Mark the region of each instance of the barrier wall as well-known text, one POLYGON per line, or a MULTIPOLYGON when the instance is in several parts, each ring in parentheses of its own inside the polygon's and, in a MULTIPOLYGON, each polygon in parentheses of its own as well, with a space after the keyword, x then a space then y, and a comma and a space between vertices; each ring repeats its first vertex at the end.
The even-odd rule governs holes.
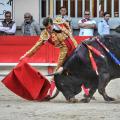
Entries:
MULTIPOLYGON (((31 36, 33 37, 29 36, 0 36, 0 63, 16 63, 18 62, 20 57, 28 50, 34 45, 39 38, 38 36, 31 36)), ((54 46, 47 42, 36 52, 36 54, 30 58, 28 62, 33 63, 57 63, 57 61, 59 53, 59 49, 54 47, 54 46)), ((90 37, 85 36, 87 37, 85 37, 75 36, 75 38, 77 41, 79 43, 84 40, 90 37)))

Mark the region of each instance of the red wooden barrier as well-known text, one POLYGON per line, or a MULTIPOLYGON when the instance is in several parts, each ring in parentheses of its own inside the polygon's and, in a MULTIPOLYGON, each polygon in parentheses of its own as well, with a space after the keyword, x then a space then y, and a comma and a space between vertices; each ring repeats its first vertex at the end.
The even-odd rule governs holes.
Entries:
MULTIPOLYGON (((37 35, 37 37, 31 36, 33 37, 29 36, 0 36, 0 63, 14 63, 18 62, 19 58, 28 50, 34 45, 39 38, 37 35)), ((57 62, 59 51, 60 50, 56 48, 52 45, 48 43, 46 43, 46 44, 42 46, 34 56, 29 59, 29 62, 34 63, 57 63, 57 62)), ((89 37, 85 36, 87 37, 83 37, 75 36, 75 38, 78 42, 79 44, 79 42, 84 40, 89 37)))

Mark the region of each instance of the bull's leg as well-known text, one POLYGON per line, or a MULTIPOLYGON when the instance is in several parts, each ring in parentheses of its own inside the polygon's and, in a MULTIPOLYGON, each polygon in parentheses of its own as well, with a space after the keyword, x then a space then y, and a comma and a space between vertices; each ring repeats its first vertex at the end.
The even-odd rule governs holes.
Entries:
POLYGON ((85 98, 80 101, 86 103, 90 102, 90 101, 92 98, 97 89, 97 87, 92 87, 91 89, 90 87, 89 94, 89 95, 85 97, 85 98))
POLYGON ((105 90, 105 89, 107 85, 110 81, 110 77, 109 73, 104 73, 100 74, 99 78, 98 91, 103 97, 105 101, 114 101, 115 99, 111 97, 108 96, 105 90))
MULTIPOLYGON (((78 103, 79 101, 79 100, 75 98, 75 96, 71 94, 73 92, 71 91, 72 92, 65 90, 63 93, 63 94, 66 98, 67 101, 71 103, 78 103)), ((82 90, 80 87, 80 92, 82 90)), ((70 90, 70 89, 69 88, 69 90, 70 90)))

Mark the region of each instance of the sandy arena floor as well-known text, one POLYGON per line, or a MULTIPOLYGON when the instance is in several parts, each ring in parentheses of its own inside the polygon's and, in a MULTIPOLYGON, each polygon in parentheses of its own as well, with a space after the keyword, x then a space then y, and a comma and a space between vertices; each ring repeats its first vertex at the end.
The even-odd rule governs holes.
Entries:
MULTIPOLYGON (((116 98, 117 100, 114 102, 110 102, 108 103, 103 100, 102 96, 101 96, 97 93, 96 92, 95 96, 97 100, 93 100, 89 103, 79 103, 73 104, 67 103, 65 99, 62 94, 59 94, 55 99, 48 102, 43 102, 27 101, 22 99, 11 92, 1 83, 0 84, 0 120, 120 120, 120 79, 116 79, 116 80, 110 82, 110 83, 107 88, 107 91, 109 95, 116 98)), ((77 95, 77 98, 81 99, 83 93, 79 93, 81 94, 77 95)), ((1 76, 0 81, 2 78, 1 76)))

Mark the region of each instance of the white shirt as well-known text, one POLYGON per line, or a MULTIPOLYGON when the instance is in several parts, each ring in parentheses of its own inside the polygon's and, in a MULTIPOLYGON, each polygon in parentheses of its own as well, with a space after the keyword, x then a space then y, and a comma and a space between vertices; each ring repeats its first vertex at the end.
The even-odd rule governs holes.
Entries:
POLYGON ((10 34, 15 34, 16 30, 16 24, 14 23, 12 27, 12 28, 7 27, 3 27, 2 22, 0 22, 0 31, 10 34))
MULTIPOLYGON (((93 36, 94 30, 94 29, 80 28, 79 36, 93 36)), ((88 20, 84 22, 84 23, 89 24, 95 24, 97 23, 93 20, 88 20)), ((80 23, 83 23, 82 20, 84 19, 80 20, 79 19, 78 24, 80 23)))
POLYGON ((102 20, 102 21, 98 23, 98 33, 101 35, 106 35, 110 34, 110 27, 108 23, 104 20, 102 20))

